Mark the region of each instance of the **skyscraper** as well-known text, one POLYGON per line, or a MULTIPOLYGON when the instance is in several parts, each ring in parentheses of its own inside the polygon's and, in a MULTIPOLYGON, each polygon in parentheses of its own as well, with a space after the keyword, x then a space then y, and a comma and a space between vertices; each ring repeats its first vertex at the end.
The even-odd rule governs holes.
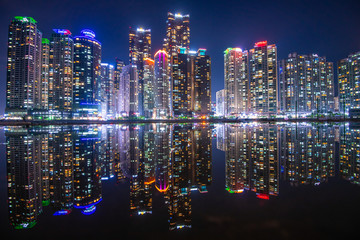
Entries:
POLYGON ((7 70, 6 103, 5 117, 9 118, 24 117, 33 109, 41 109, 41 61, 42 49, 41 45, 42 39, 42 34, 37 27, 37 23, 33 18, 29 17, 16 16, 11 22, 9 26, 8 39, 7 70))
POLYGON ((170 83, 168 63, 169 59, 168 60, 168 55, 164 50, 160 50, 155 54, 154 59, 155 62, 154 65, 154 114, 155 118, 166 118, 172 116, 171 104, 170 83))
POLYGON ((119 90, 119 103, 118 101, 119 107, 119 112, 120 116, 124 117, 127 116, 134 117, 132 116, 137 116, 138 112, 138 95, 137 88, 138 84, 137 79, 137 69, 135 65, 127 65, 122 68, 122 71, 120 75, 119 90))
POLYGON ((115 114, 115 118, 121 117, 120 110, 120 83, 122 70, 125 65, 123 61, 117 58, 115 60, 114 79, 114 96, 115 114))
POLYGON ((206 54, 206 49, 198 49, 197 54, 194 59, 194 70, 193 85, 191 89, 193 90, 192 95, 192 110, 195 116, 200 116, 204 117, 209 115, 212 111, 211 106, 211 60, 210 56, 206 54))
POLYGON ((73 96, 73 118, 78 119, 86 119, 98 117, 99 106, 100 102, 99 95, 99 85, 101 57, 101 43, 95 39, 95 33, 87 29, 81 30, 81 35, 74 37, 74 64, 73 69, 74 73, 73 96))
POLYGON ((50 43, 49 39, 45 38, 42 38, 42 56, 41 63, 42 61, 41 81, 41 106, 43 109, 48 110, 49 106, 48 102, 49 80, 49 67, 50 47, 50 43))
POLYGON ((101 78, 100 82, 101 108, 101 115, 103 119, 113 119, 115 116, 115 106, 114 75, 114 66, 110 64, 106 63, 101 63, 101 78))
POLYGON ((171 83, 172 107, 173 113, 175 117, 196 115, 194 116, 209 115, 211 111, 211 59, 206 53, 206 49, 200 49, 197 51, 191 51, 187 52, 186 48, 180 47, 177 55, 172 55, 172 66, 171 70, 172 74, 171 83))
POLYGON ((129 34, 129 63, 137 67, 138 83, 138 105, 139 115, 144 116, 144 71, 145 59, 150 58, 151 56, 151 30, 149 29, 137 28, 136 30, 130 27, 129 34))
POLYGON ((338 73, 339 93, 340 113, 348 114, 350 109, 360 109, 360 92, 358 91, 358 87, 360 84, 360 52, 356 52, 358 53, 351 54, 346 58, 339 61, 338 64, 338 73))
POLYGON ((144 116, 147 118, 153 118, 154 104, 154 65, 155 61, 154 60, 150 58, 146 58, 144 61, 144 75, 143 79, 144 93, 144 116))
POLYGON ((120 75, 122 72, 122 70, 125 65, 124 61, 120 60, 122 59, 116 58, 115 61, 114 78, 114 87, 115 89, 119 89, 120 75))
POLYGON ((170 79, 169 86, 170 90, 169 91, 170 100, 169 101, 171 115, 173 112, 175 117, 191 115, 190 104, 189 80, 191 76, 187 74, 191 71, 189 64, 189 56, 188 56, 190 45, 190 28, 189 15, 175 14, 168 12, 166 24, 166 36, 164 40, 163 49, 168 55, 168 69, 167 71, 170 79))
POLYGON ((129 86, 129 116, 132 117, 137 117, 140 115, 139 112, 139 95, 140 91, 139 90, 139 86, 138 75, 137 66, 133 64, 130 64, 129 75, 130 73, 129 86))
POLYGON ((66 29, 53 29, 54 33, 51 35, 50 42, 50 49, 49 72, 49 110, 55 111, 53 113, 57 118, 62 119, 67 119, 71 117, 71 113, 73 100, 73 68, 74 46, 74 42, 71 36, 71 32, 66 29))
POLYGON ((321 113, 326 114, 329 112, 333 112, 335 108, 334 97, 334 89, 333 66, 333 62, 327 62, 325 57, 320 57, 316 54, 304 55, 299 55, 295 53, 291 53, 286 59, 279 61, 279 90, 278 94, 279 100, 279 109, 282 113, 294 115, 294 116, 305 115, 312 113, 321 113))
POLYGON ((219 116, 225 116, 226 98, 225 90, 223 89, 216 92, 216 115, 219 116))
POLYGON ((181 47, 186 48, 187 51, 189 51, 190 45, 190 17, 189 15, 175 14, 168 12, 167 20, 166 25, 167 23, 166 37, 164 40, 164 49, 169 55, 170 56, 176 55, 178 52, 178 48, 181 47))
POLYGON ((191 93, 193 85, 194 69, 194 57, 189 55, 186 49, 181 47, 175 55, 171 56, 172 67, 171 68, 171 90, 170 94, 172 95, 172 108, 174 117, 192 116, 191 105, 191 100, 192 95, 191 93))
POLYGON ((249 55, 250 97, 250 112, 257 115, 270 117, 276 115, 278 110, 277 107, 277 49, 275 45, 276 44, 268 45, 267 41, 256 42, 254 48, 249 50, 249 55))
POLYGON ((249 72, 248 51, 243 51, 239 48, 229 48, 224 51, 224 86, 225 86, 224 90, 225 104, 224 113, 226 117, 233 116, 239 116, 248 114, 249 110, 249 100, 250 95, 249 88, 249 72))

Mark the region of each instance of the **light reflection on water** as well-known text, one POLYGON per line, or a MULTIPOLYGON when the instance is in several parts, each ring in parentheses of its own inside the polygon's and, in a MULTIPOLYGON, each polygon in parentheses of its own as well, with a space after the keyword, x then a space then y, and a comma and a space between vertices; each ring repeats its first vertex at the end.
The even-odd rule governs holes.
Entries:
MULTIPOLYGON (((214 206, 228 201, 235 196, 243 199, 241 208, 257 209, 270 201, 279 204, 282 194, 282 185, 286 188, 286 193, 302 186, 310 186, 312 192, 332 179, 357 186, 359 182, 360 142, 360 130, 355 126, 331 124, 297 123, 291 124, 241 123, 212 125, 206 124, 164 124, 118 125, 23 127, 5 127, 6 152, 0 152, 6 160, 6 190, 0 194, 7 194, 7 213, 8 231, 17 232, 21 229, 42 229, 48 224, 41 219, 51 220, 63 217, 91 217, 102 214, 111 215, 105 208, 115 193, 107 193, 109 186, 126 189, 122 191, 123 205, 128 210, 121 216, 127 221, 131 219, 147 219, 154 224, 161 225, 160 229, 170 231, 195 231, 203 226, 209 227, 227 222, 230 226, 237 221, 230 217, 223 217, 228 213, 237 212, 237 206, 225 206, 225 212, 220 213, 213 210, 210 217, 204 209, 207 204, 214 206), (193 211, 197 211, 194 229, 193 211), (260 203, 257 207, 252 206, 253 202, 260 203)), ((64 223, 64 227, 72 231, 72 226, 64 223)), ((143 223, 137 223, 138 228, 146 228, 143 223)), ((247 231, 253 228, 249 225, 247 231)))

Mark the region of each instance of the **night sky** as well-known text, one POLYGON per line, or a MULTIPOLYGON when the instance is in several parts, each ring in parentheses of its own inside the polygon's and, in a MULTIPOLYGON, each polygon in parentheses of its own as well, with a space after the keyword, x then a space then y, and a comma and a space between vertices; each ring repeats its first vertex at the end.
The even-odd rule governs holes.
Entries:
POLYGON ((223 70, 223 51, 229 47, 239 47, 243 49, 251 49, 256 41, 267 40, 269 44, 275 43, 278 48, 278 60, 286 57, 291 52, 302 54, 316 53, 327 57, 328 61, 336 62, 354 52, 360 51, 360 1, 324 1, 320 0, 282 1, 231 1, 225 0, 209 1, 181 0, 183 1, 133 0, 120 1, 92 0, 80 1, 76 0, 48 1, 34 0, 30 1, 8 0, 0 0, 0 114, 4 114, 5 102, 7 44, 8 25, 14 16, 26 16, 33 17, 38 23, 38 27, 45 37, 49 38, 53 28, 60 28, 69 29, 75 37, 82 29, 87 28, 92 29, 96 34, 96 38, 102 43, 103 49, 102 56, 103 62, 113 63, 116 56, 128 63, 128 32, 129 26, 150 28, 152 32, 152 54, 161 48, 165 36, 167 12, 190 14, 190 49, 206 48, 212 59, 212 97, 215 101, 215 93, 224 87, 223 70))

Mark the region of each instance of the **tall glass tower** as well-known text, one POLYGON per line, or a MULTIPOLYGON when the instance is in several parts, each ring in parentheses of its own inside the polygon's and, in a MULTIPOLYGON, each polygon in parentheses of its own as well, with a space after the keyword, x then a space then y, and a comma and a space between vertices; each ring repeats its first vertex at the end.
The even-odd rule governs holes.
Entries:
POLYGON ((50 43, 49 39, 45 38, 42 38, 42 57, 41 61, 42 63, 41 82, 41 105, 43 109, 47 110, 48 108, 48 104, 49 76, 49 63, 50 47, 50 43))
POLYGON ((71 113, 73 100, 73 70, 74 42, 71 36, 71 32, 66 29, 53 29, 53 33, 50 39, 50 49, 49 72, 49 110, 54 111, 53 115, 61 119, 68 119, 71 117, 71 113))
POLYGON ((343 59, 338 62, 338 72, 339 92, 340 112, 347 115, 351 109, 360 109, 360 95, 358 90, 360 83, 360 52, 356 52, 358 53, 351 54, 346 58, 343 59))
POLYGON ((138 83, 138 107, 139 115, 144 117, 144 82, 145 66, 146 64, 144 60, 151 57, 151 30, 149 29, 138 28, 136 29, 130 28, 129 33, 129 60, 130 64, 135 65, 137 69, 138 83))
POLYGON ((249 68, 248 59, 248 51, 244 51, 239 48, 227 48, 224 52, 224 91, 225 105, 224 112, 225 116, 240 116, 248 113, 249 97, 249 83, 248 66, 249 68))
POLYGON ((275 44, 268 45, 267 41, 262 41, 255 44, 254 48, 249 50, 249 65, 250 87, 250 112, 259 116, 265 116, 269 117, 273 116, 277 114, 277 49, 275 44))
POLYGON ((99 89, 101 68, 101 53, 102 47, 100 42, 95 39, 95 33, 88 29, 81 30, 81 35, 74 37, 74 63, 73 70, 74 68, 73 101, 73 119, 90 119, 97 118, 100 105, 99 89))
POLYGON ((33 109, 41 109, 41 72, 42 34, 37 27, 37 23, 33 18, 29 17, 16 16, 11 22, 9 26, 8 39, 7 72, 6 105, 5 116, 8 118, 21 118, 27 115, 33 109))
POLYGON ((160 50, 155 54, 154 59, 155 62, 154 65, 154 114, 155 118, 166 118, 172 115, 171 105, 170 82, 168 71, 169 71, 168 62, 168 55, 164 50, 160 50))
POLYGON ((167 23, 166 37, 164 40, 164 49, 170 56, 177 55, 178 51, 178 48, 181 47, 186 48, 188 52, 189 51, 190 43, 190 17, 187 13, 187 15, 183 15, 178 13, 175 14, 168 12, 167 20, 166 25, 167 23))
POLYGON ((114 87, 114 66, 110 64, 106 63, 101 63, 101 86, 100 90, 101 94, 101 115, 103 119, 113 119, 115 116, 115 97, 114 92, 115 94, 114 87))

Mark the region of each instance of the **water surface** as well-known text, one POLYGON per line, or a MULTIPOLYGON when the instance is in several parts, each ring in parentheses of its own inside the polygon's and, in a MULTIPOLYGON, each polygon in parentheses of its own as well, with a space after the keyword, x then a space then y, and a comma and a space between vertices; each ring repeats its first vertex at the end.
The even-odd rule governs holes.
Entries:
POLYGON ((341 238, 356 232, 358 226, 360 194, 359 182, 360 164, 360 129, 349 124, 283 123, 274 124, 262 123, 217 124, 190 124, 95 125, 73 126, 19 127, 5 127, 0 130, 0 203, 1 231, 15 239, 38 237, 53 239, 63 239, 79 237, 92 239, 107 238, 130 239, 266 239, 328 239, 335 236, 341 238))

